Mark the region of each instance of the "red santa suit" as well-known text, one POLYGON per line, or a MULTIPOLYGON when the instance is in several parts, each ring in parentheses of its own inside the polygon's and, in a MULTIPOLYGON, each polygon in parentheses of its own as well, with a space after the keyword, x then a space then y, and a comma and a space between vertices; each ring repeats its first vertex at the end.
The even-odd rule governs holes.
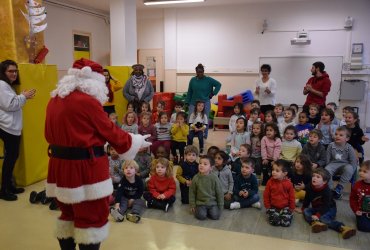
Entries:
POLYGON ((73 238, 77 244, 98 244, 108 236, 108 223, 109 207, 108 198, 113 190, 112 183, 109 173, 109 165, 107 155, 102 152, 103 146, 107 141, 125 159, 133 159, 140 148, 151 144, 145 142, 146 136, 130 134, 122 130, 110 121, 103 109, 102 104, 106 101, 108 91, 104 83, 104 76, 99 74, 102 70, 101 66, 91 61, 80 61, 86 59, 82 59, 75 63, 73 68, 69 70, 68 74, 61 79, 56 90, 52 91, 52 98, 48 104, 46 113, 45 134, 46 139, 50 145, 49 154, 50 158, 49 163, 46 190, 47 197, 56 197, 62 213, 57 222, 56 237, 60 239, 73 238), (89 67, 83 67, 86 63, 89 67))

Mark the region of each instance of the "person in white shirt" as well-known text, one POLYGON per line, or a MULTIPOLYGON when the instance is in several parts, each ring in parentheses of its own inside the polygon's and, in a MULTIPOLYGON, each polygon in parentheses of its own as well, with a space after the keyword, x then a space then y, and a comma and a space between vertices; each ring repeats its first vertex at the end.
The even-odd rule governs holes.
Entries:
POLYGON ((255 93, 256 97, 260 102, 261 106, 260 108, 263 115, 266 111, 275 109, 274 108, 275 102, 276 97, 277 85, 275 80, 269 76, 271 72, 271 66, 267 64, 263 64, 260 69, 260 70, 262 77, 256 81, 256 86, 255 93))

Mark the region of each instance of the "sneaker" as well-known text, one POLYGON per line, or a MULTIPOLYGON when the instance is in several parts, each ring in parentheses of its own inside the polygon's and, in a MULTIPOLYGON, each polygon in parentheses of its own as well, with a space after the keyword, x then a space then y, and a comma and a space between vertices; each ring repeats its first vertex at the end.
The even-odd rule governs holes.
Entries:
POLYGON ((328 228, 329 227, 325 224, 319 221, 313 221, 311 225, 311 231, 314 233, 318 233, 324 231, 326 231, 328 228))
POLYGON ((232 202, 230 205, 230 210, 239 209, 241 208, 239 207, 241 207, 239 202, 232 202))
POLYGON ((333 196, 334 199, 338 200, 342 199, 342 194, 341 193, 337 193, 334 189, 332 192, 333 196))
POLYGON ((17 200, 17 196, 15 194, 7 192, 2 192, 4 193, 0 193, 0 199, 2 199, 6 201, 15 201, 17 200))
POLYGON ((342 238, 345 239, 347 239, 355 235, 356 235, 356 230, 350 227, 346 226, 342 226, 341 229, 342 238))
POLYGON ((37 195, 37 192, 36 191, 32 191, 30 194, 29 201, 30 203, 34 204, 38 201, 36 199, 37 195))
POLYGON ((166 204, 164 208, 164 211, 167 212, 168 212, 170 205, 171 204, 167 203, 166 204))
POLYGON ((138 215, 133 213, 129 213, 126 215, 126 219, 131 222, 136 223, 138 223, 140 221, 141 217, 138 215))
POLYGON ((253 203, 251 206, 258 209, 261 209, 262 207, 260 202, 255 202, 257 203, 253 203))
POLYGON ((110 213, 113 218, 114 218, 116 222, 120 222, 124 221, 124 217, 119 211, 119 210, 112 207, 110 209, 110 213))
POLYGON ((50 210, 57 210, 59 206, 58 205, 56 201, 56 199, 53 199, 50 204, 49 207, 50 210))

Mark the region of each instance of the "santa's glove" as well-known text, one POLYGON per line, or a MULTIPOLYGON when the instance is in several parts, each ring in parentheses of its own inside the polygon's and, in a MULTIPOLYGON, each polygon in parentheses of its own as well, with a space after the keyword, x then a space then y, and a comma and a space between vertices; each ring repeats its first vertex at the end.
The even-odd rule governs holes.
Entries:
POLYGON ((151 136, 150 134, 146 135, 135 134, 129 133, 132 139, 131 148, 130 146, 129 150, 124 153, 119 155, 120 157, 120 159, 126 160, 130 160, 134 159, 138 151, 142 148, 148 147, 152 144, 149 142, 145 140, 151 136))

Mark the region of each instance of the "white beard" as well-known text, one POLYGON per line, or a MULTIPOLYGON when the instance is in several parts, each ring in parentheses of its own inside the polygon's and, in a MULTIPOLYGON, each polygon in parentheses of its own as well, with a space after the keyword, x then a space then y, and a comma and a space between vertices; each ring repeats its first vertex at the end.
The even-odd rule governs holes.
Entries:
POLYGON ((99 101, 102 105, 107 102, 108 98, 108 90, 105 83, 105 77, 98 73, 92 71, 90 67, 84 67, 81 69, 70 68, 67 73, 59 82, 56 89, 51 92, 51 96, 54 97, 58 96, 62 98, 67 97, 72 91, 78 90, 95 98, 99 101))

